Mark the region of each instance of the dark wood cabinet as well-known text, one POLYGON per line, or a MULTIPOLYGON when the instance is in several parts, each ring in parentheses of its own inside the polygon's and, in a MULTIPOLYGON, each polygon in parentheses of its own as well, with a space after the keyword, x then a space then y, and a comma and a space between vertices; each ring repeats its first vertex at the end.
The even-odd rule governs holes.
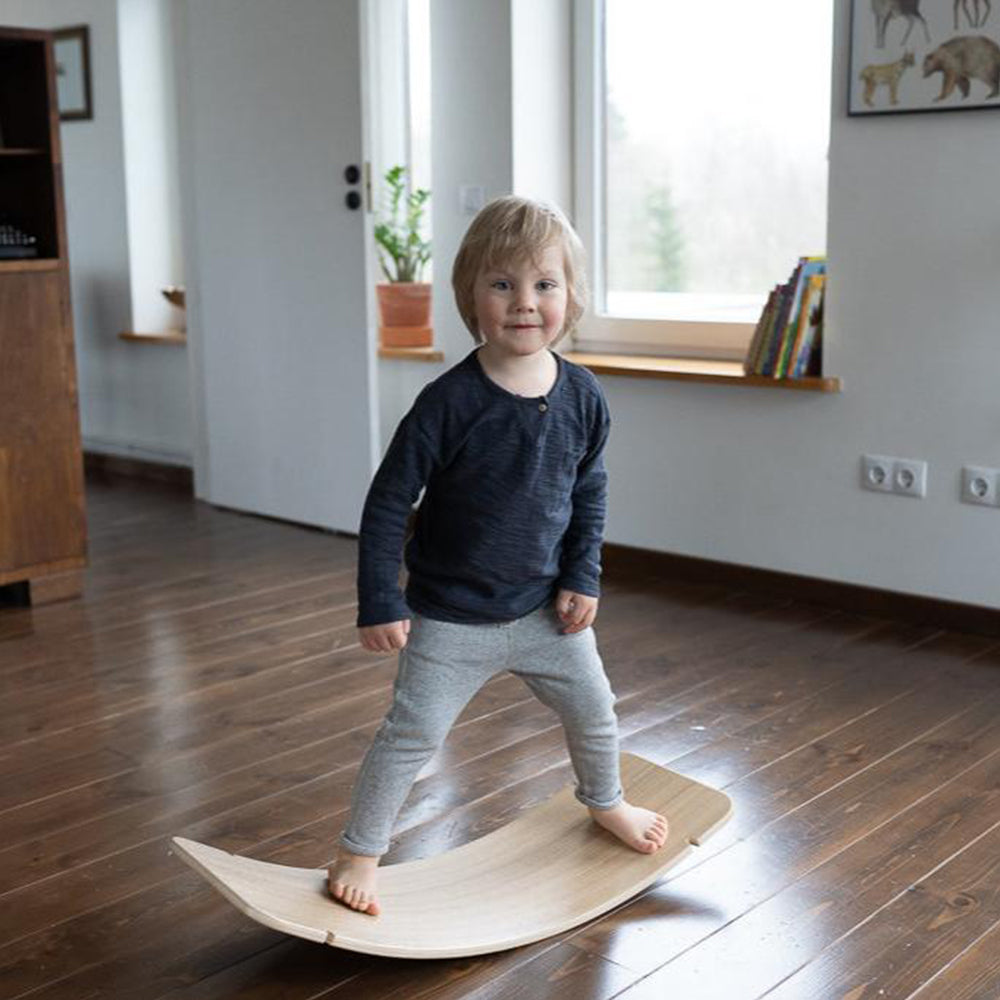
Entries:
POLYGON ((48 32, 0 28, 0 585, 25 584, 32 603, 79 593, 86 559, 86 531, 75 358, 69 284, 55 72, 51 36, 48 32))

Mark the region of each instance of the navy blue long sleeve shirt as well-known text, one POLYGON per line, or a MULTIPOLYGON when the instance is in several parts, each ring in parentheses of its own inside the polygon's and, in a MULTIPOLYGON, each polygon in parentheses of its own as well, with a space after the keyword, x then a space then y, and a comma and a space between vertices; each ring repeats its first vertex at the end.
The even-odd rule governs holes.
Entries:
POLYGON ((425 386, 399 425, 368 491, 359 528, 358 627, 408 619, 413 611, 433 619, 463 623, 509 622, 538 608, 563 588, 599 597, 600 553, 607 504, 607 475, 602 456, 610 429, 609 410, 598 380, 590 371, 554 353, 558 366, 557 379, 545 397, 522 397, 508 391, 485 375, 475 349, 465 359, 425 386), (408 516, 423 487, 426 487, 404 555, 408 572, 405 595, 400 591, 399 574, 408 516))

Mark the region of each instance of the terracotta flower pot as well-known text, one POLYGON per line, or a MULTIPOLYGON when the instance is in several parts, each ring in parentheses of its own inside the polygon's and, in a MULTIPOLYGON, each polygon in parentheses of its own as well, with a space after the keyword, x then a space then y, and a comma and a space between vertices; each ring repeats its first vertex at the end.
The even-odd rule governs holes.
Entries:
POLYGON ((431 310, 431 283, 381 283, 376 286, 381 321, 380 328, 380 339, 382 347, 424 347, 432 345, 431 310))

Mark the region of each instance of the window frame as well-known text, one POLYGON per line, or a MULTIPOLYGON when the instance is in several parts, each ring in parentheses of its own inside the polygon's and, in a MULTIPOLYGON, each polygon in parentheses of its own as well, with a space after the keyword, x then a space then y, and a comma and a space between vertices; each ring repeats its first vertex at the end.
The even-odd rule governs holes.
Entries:
POLYGON ((609 315, 595 308, 606 299, 606 241, 605 208, 606 146, 604 142, 604 95, 606 91, 604 0, 573 0, 574 184, 574 211, 576 226, 589 256, 591 289, 588 306, 574 335, 574 349, 584 352, 699 358, 717 360, 743 360, 754 329, 754 323, 624 318, 609 315))

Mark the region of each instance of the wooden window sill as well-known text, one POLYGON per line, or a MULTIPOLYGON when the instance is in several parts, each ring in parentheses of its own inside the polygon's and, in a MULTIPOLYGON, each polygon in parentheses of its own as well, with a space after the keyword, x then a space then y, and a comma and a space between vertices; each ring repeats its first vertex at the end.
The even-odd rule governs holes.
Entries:
POLYGON ((444 360, 444 352, 430 347, 411 348, 399 347, 379 347, 377 356, 381 359, 396 359, 429 362, 439 362, 444 360))
POLYGON ((777 379, 765 376, 745 375, 741 362, 698 359, 604 354, 585 352, 567 352, 563 356, 568 360, 586 367, 594 373, 645 378, 651 378, 778 389, 789 389, 828 393, 842 392, 842 380, 837 377, 805 377, 790 379, 777 379))
POLYGON ((123 331, 119 333, 119 338, 127 341, 157 344, 186 345, 187 341, 186 334, 182 331, 173 330, 157 333, 140 333, 129 331, 123 331))

